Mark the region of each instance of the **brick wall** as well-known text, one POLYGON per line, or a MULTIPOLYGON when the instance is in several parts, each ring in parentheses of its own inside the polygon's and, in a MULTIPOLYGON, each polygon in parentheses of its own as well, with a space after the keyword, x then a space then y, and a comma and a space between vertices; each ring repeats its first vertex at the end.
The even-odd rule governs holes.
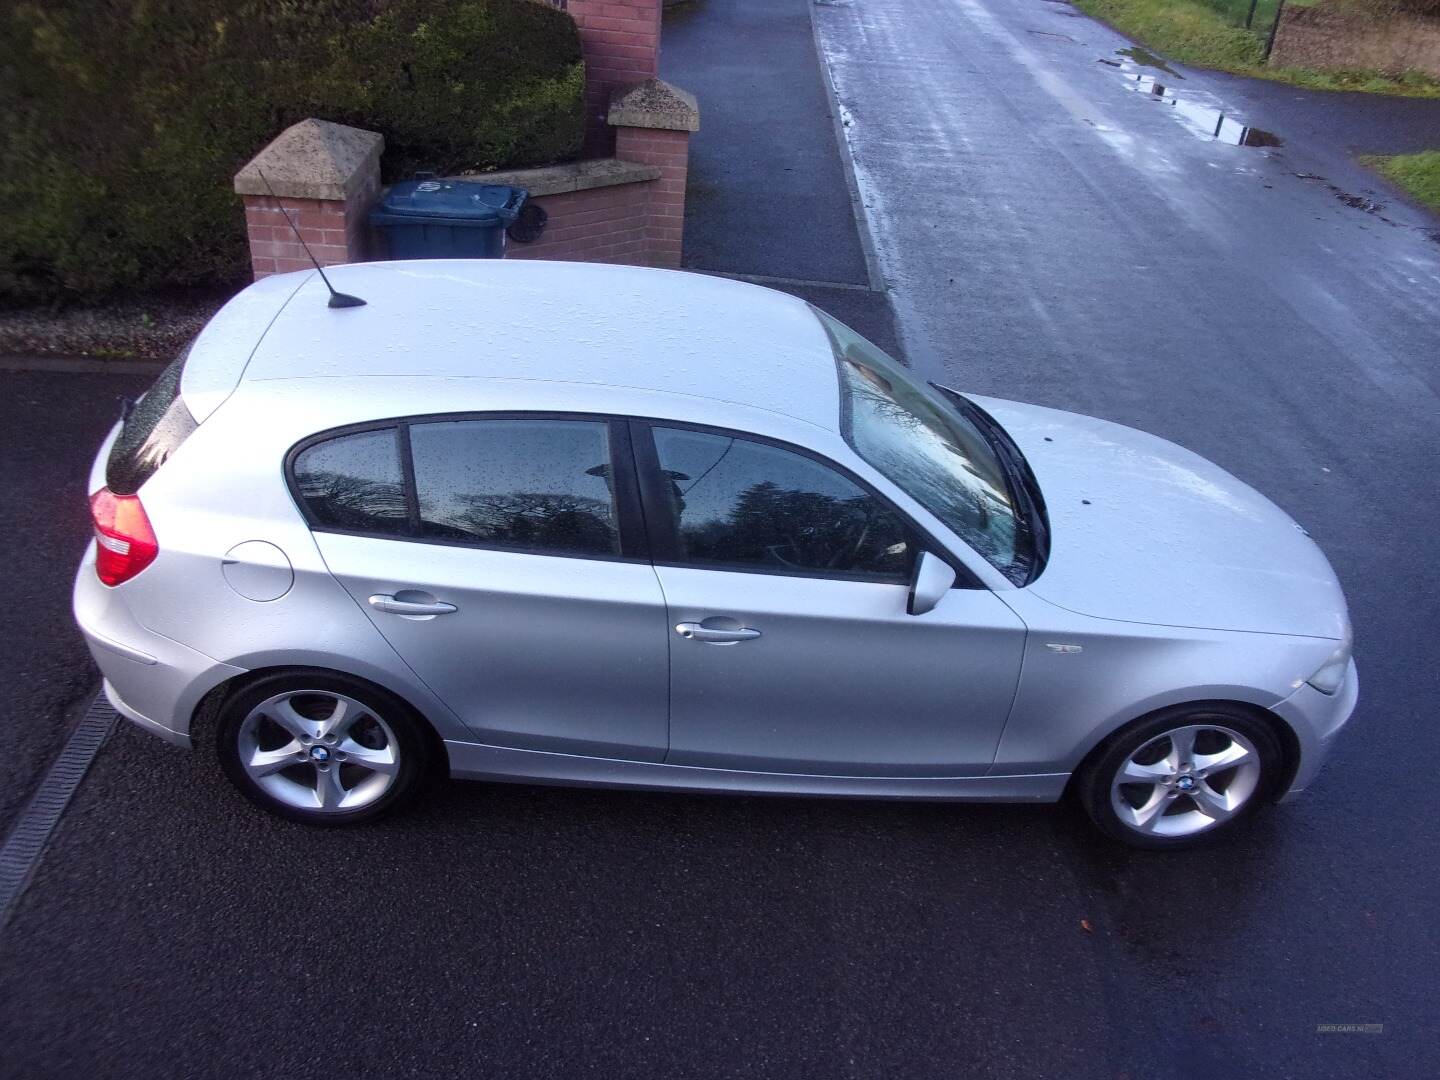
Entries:
POLYGON ((647 128, 620 127, 616 129, 616 155, 624 160, 657 167, 661 169, 661 178, 652 182, 645 224, 645 233, 650 265, 677 268, 681 265, 685 196, 690 132, 647 128))
MULTIPOLYGON (((549 167, 464 178, 525 187, 549 218, 540 239, 530 244, 508 243, 506 257, 608 262, 676 268, 681 264, 689 137, 700 126, 695 96, 653 77, 613 88, 606 100, 604 122, 617 153, 549 167)), ((285 218, 294 220, 315 258, 324 265, 361 261, 367 257, 368 215, 379 193, 380 135, 312 119, 302 121, 283 132, 235 176, 235 190, 242 196, 255 277, 307 269, 311 264, 285 218), (273 186, 280 198, 267 194, 273 186)), ((591 6, 600 12, 626 4, 591 6)), ((636 0, 632 7, 652 0, 636 0)))
POLYGON ((662 0, 568 0, 565 8, 575 20, 581 39, 586 68, 586 156, 609 156, 612 152, 613 143, 612 130, 605 121, 611 94, 618 87, 658 76, 662 0))
POLYGON ((247 163, 234 178, 234 186, 243 203, 254 277, 309 269, 312 265, 289 222, 293 222, 317 261, 326 266, 365 259, 369 211, 378 196, 380 185, 379 163, 384 139, 375 133, 311 118, 290 126, 247 163))
POLYGON ((528 244, 508 242, 505 257, 509 259, 540 259, 635 264, 648 264, 646 216, 651 181, 543 196, 534 200, 550 217, 539 241, 528 244))
POLYGON ((671 268, 681 266, 689 139, 699 126, 698 106, 693 95, 653 78, 614 90, 607 111, 607 124, 614 129, 615 157, 479 178, 528 188, 532 201, 546 211, 549 220, 540 240, 532 244, 510 243, 506 258, 540 258, 623 263, 671 268))
POLYGON ((365 213, 347 213, 346 203, 326 200, 244 195, 243 201, 250 247, 252 269, 257 279, 272 274, 312 268, 312 264, 281 212, 281 207, 296 226, 317 261, 326 266, 361 261, 365 258, 367 233, 365 213))

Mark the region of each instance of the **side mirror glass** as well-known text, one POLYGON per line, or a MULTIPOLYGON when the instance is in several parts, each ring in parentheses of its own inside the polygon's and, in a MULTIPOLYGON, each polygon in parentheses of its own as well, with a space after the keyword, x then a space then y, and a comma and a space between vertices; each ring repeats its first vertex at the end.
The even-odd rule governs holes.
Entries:
POLYGON ((916 562, 912 577, 907 607, 908 615, 921 615, 933 610, 955 584, 957 575, 953 567, 929 551, 923 551, 916 562))

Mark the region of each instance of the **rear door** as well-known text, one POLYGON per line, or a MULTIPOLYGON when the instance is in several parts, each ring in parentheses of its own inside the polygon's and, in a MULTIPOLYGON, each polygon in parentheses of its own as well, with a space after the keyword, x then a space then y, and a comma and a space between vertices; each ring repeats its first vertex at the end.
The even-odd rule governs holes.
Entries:
POLYGON ((489 414, 482 416, 420 418, 309 440, 292 455, 291 479, 328 567, 413 671, 466 722, 480 742, 506 747, 645 761, 661 761, 667 749, 667 635, 663 595, 645 549, 626 425, 595 417, 489 414))

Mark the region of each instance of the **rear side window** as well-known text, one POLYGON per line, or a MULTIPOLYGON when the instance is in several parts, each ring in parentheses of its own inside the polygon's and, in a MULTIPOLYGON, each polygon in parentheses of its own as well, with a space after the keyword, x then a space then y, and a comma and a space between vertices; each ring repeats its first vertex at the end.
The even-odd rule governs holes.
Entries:
POLYGON ((340 531, 402 536, 409 534, 409 516, 397 432, 394 428, 341 436, 309 447, 296 456, 293 468, 298 493, 316 526, 340 531))
POLYGON ((567 556, 621 557, 621 533, 612 476, 609 424, 603 421, 538 418, 488 418, 484 419, 400 422, 394 427, 340 435, 306 447, 295 455, 291 468, 294 489, 315 529, 567 556))
POLYGON ((127 414, 106 463, 106 485, 114 494, 133 495, 179 447, 198 425, 180 397, 180 382, 189 349, 165 368, 150 388, 127 414))
POLYGON ((415 423, 409 428, 421 533, 425 539, 451 540, 562 555, 619 555, 620 539, 611 485, 608 425, 604 422, 539 419, 489 419, 457 422, 415 423))

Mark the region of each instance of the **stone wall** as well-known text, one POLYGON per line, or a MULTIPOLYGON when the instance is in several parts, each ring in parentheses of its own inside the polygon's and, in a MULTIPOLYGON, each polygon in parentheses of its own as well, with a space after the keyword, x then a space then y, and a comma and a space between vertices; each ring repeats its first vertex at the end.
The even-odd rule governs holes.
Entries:
POLYGON ((1440 79, 1440 18, 1398 13, 1387 18, 1328 6, 1322 3, 1307 7, 1286 7, 1282 14, 1269 64, 1275 67, 1305 67, 1320 70, 1351 71, 1372 71, 1395 76, 1413 70, 1440 79))

